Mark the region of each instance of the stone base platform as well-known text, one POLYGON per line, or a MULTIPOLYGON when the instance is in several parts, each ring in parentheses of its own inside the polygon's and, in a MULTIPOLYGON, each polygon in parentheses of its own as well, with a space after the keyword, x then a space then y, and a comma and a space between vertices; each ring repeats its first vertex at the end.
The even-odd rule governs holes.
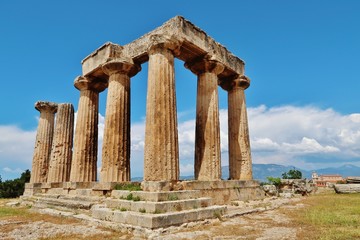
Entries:
POLYGON ((61 183, 26 184, 24 195, 22 198, 23 203, 29 204, 37 208, 53 208, 64 211, 75 211, 84 213, 96 219, 152 229, 174 225, 179 225, 183 223, 219 217, 226 213, 227 205, 234 201, 258 200, 264 198, 264 192, 260 188, 258 181, 240 181, 231 180, 227 181, 187 181, 169 182, 163 181, 159 182, 125 183, 100 183, 96 182, 80 183, 67 182, 61 183), (132 186, 136 185, 141 186, 142 191, 115 190, 126 186, 127 184, 132 186))

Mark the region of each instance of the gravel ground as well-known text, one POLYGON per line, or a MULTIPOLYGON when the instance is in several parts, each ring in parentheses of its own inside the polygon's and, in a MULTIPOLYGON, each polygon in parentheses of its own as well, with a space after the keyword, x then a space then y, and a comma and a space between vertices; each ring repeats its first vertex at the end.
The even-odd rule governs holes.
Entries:
MULTIPOLYGON (((268 198, 261 201, 239 202, 234 204, 237 206, 229 206, 227 215, 220 219, 205 220, 200 222, 184 224, 180 226, 154 230, 136 229, 129 233, 127 228, 123 233, 106 227, 117 227, 108 223, 103 223, 89 219, 83 220, 76 220, 79 222, 68 224, 66 222, 59 223, 40 220, 30 222, 26 219, 19 217, 15 219, 0 219, 0 239, 13 239, 30 240, 42 238, 50 239, 61 236, 65 239, 152 239, 156 240, 177 239, 247 239, 269 240, 288 239, 294 239, 298 230, 288 224, 290 220, 278 207, 291 209, 305 207, 300 202, 301 198, 293 198, 289 199, 279 198, 268 198)), ((59 215, 59 211, 47 209, 46 214, 59 215)))

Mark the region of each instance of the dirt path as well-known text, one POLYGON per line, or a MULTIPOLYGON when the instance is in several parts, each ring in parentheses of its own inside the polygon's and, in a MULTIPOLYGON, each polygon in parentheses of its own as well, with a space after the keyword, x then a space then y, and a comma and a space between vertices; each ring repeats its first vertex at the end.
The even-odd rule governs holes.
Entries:
POLYGON ((0 239, 38 239, 42 238, 47 239, 111 239, 153 239, 155 240, 166 239, 250 239, 266 240, 267 239, 296 239, 296 234, 299 229, 291 223, 291 219, 286 215, 286 211, 305 207, 299 198, 292 199, 266 199, 263 201, 239 202, 235 204, 237 206, 230 206, 227 215, 219 219, 206 220, 201 222, 184 224, 179 227, 172 227, 164 229, 158 229, 153 231, 147 230, 136 230, 132 232, 114 230, 100 226, 90 221, 84 221, 67 217, 52 216, 47 214, 31 213, 20 215, 0 218, 0 239))
POLYGON ((266 202, 249 202, 246 207, 235 207, 229 210, 231 216, 233 217, 214 220, 209 220, 194 226, 191 223, 187 228, 172 232, 171 231, 163 233, 152 238, 158 240, 173 239, 214 239, 218 240, 223 239, 246 239, 267 240, 296 239, 298 228, 292 224, 291 219, 284 213, 288 210, 303 208, 304 206, 300 201, 300 199, 279 199, 266 202), (244 214, 244 212, 249 212, 248 214, 244 214))

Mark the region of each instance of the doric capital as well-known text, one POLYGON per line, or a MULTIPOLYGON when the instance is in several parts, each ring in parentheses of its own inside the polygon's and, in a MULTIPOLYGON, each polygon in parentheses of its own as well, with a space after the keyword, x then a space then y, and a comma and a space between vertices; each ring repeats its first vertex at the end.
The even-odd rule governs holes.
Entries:
POLYGON ((40 112, 46 112, 55 113, 57 112, 58 104, 52 102, 42 101, 37 101, 35 104, 35 109, 36 109, 40 112))
POLYGON ((75 79, 74 84, 74 86, 79 90, 92 90, 97 92, 101 92, 105 90, 106 89, 108 85, 107 81, 105 81, 101 79, 84 77, 83 76, 79 76, 75 79))
POLYGON ((239 89, 239 88, 244 90, 248 88, 250 85, 250 80, 247 76, 243 75, 239 76, 238 76, 230 80, 225 80, 220 83, 220 85, 223 89, 227 91, 231 91, 235 89, 239 89))
POLYGON ((224 71, 225 67, 224 65, 216 61, 207 59, 208 58, 201 58, 203 59, 192 61, 194 62, 189 62, 185 63, 185 67, 191 70, 194 74, 198 75, 203 73, 210 72, 215 74, 218 75, 222 73, 224 71))
POLYGON ((109 76, 115 73, 122 73, 127 75, 130 77, 134 76, 135 75, 141 70, 141 66, 133 63, 132 59, 114 59, 112 60, 107 62, 101 65, 103 72, 109 76))
POLYGON ((181 44, 180 41, 165 35, 155 34, 157 35, 154 35, 150 36, 150 43, 147 51, 149 55, 160 52, 164 51, 168 51, 170 50, 173 54, 174 56, 178 56, 179 54, 181 44))

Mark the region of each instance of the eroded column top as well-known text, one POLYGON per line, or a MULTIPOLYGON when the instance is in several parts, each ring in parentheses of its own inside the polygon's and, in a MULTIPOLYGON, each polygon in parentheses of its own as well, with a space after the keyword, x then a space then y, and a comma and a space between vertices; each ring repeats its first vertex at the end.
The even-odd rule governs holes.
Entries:
POLYGON ((37 101, 35 104, 35 109, 39 111, 40 112, 46 112, 55 113, 57 112, 58 104, 52 102, 44 101, 37 101))
POLYGON ((196 59, 195 61, 191 62, 187 62, 183 65, 197 75, 207 72, 209 72, 219 75, 224 71, 225 67, 224 65, 214 60, 211 60, 207 58, 204 58, 200 59, 196 59))
POLYGON ((133 64, 135 63, 129 58, 119 58, 107 62, 101 65, 103 72, 109 76, 115 73, 123 73, 131 77, 135 75, 141 70, 141 66, 137 64, 133 64))
POLYGON ((164 51, 168 51, 170 50, 173 54, 174 56, 178 57, 180 54, 180 49, 181 43, 179 40, 163 35, 157 34, 153 34, 149 39, 149 44, 147 50, 148 55, 158 52, 164 51))
POLYGON ((104 91, 107 87, 108 85, 107 81, 105 81, 102 79, 91 78, 87 77, 79 76, 75 79, 74 84, 74 86, 79 90, 92 90, 96 92, 100 92, 104 91))
POLYGON ((244 75, 240 75, 242 76, 237 76, 236 78, 224 81, 221 82, 220 85, 224 90, 228 91, 232 91, 232 90, 240 88, 244 90, 248 88, 250 85, 250 78, 244 75))

